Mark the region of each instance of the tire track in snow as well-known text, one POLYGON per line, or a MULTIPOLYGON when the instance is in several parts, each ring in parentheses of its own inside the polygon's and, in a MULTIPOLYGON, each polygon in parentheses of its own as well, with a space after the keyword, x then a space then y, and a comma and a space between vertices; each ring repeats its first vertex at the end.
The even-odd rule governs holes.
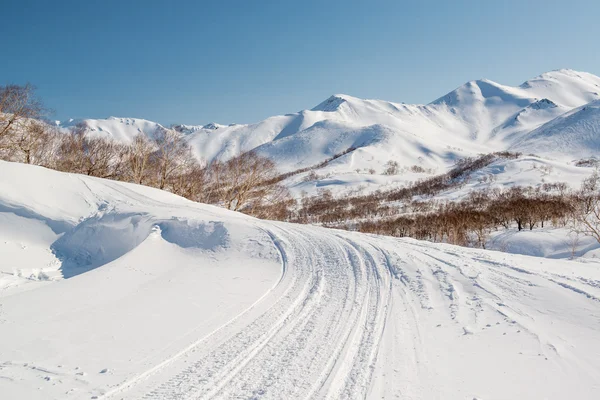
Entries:
MULTIPOLYGON (((245 326, 232 327, 234 331, 226 340, 215 343, 203 343, 203 347, 209 350, 198 361, 148 394, 143 398, 151 399, 198 398, 219 388, 223 382, 227 382, 231 377, 231 371, 239 369, 240 365, 252 358, 254 354, 264 347, 270 338, 286 326, 286 322, 297 323, 293 318, 309 303, 308 299, 317 291, 319 283, 312 271, 312 267, 308 264, 306 269, 296 269, 287 267, 294 260, 289 260, 287 253, 282 253, 284 277, 280 280, 278 288, 267 301, 274 301, 270 308, 257 318, 245 326)), ((276 245, 280 250, 285 244, 285 238, 275 236, 278 241, 276 245)))
MULTIPOLYGON (((244 398, 249 399, 354 399, 367 398, 375 393, 384 393, 388 396, 421 398, 424 393, 438 393, 426 386, 436 371, 426 345, 433 335, 420 325, 425 321, 448 332, 468 340, 481 332, 496 332, 489 329, 501 319, 504 329, 521 329, 540 344, 540 350, 545 353, 552 350, 559 356, 556 350, 557 336, 542 333, 536 327, 531 307, 518 307, 523 299, 535 301, 535 294, 549 286, 560 286, 566 295, 566 288, 549 275, 511 266, 488 262, 468 253, 457 254, 420 243, 408 242, 399 247, 396 240, 357 235, 310 227, 276 223, 261 223, 278 250, 282 261, 282 278, 273 290, 267 294, 256 308, 185 351, 186 366, 180 362, 164 367, 169 373, 157 378, 166 379, 142 398, 147 400, 244 398)), ((578 295, 583 300, 595 300, 578 295)))
POLYGON ((367 393, 385 323, 391 285, 390 270, 383 255, 371 246, 367 248, 338 236, 326 233, 316 234, 314 229, 303 227, 275 226, 269 233, 281 253, 284 273, 280 286, 286 287, 285 294, 276 298, 271 308, 220 344, 203 354, 199 360, 147 394, 144 399, 272 398, 365 398, 367 393))

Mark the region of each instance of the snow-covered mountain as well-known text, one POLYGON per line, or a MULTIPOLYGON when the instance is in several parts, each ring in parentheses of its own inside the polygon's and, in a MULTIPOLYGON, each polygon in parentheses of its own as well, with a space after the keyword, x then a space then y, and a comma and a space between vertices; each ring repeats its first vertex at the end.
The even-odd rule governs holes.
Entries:
POLYGON ((84 127, 88 131, 90 135, 109 137, 121 142, 126 143, 131 142, 132 138, 139 134, 143 134, 152 137, 156 131, 163 127, 158 123, 142 119, 109 117, 105 119, 73 119, 63 123, 59 123, 59 127, 70 129, 77 127, 84 127))
MULTIPOLYGON (((502 85, 486 79, 470 81, 427 105, 411 105, 378 100, 365 100, 346 95, 334 95, 312 108, 295 113, 271 117, 254 124, 221 125, 213 123, 202 126, 177 125, 173 127, 186 136, 197 157, 207 161, 215 159, 227 159, 245 151, 253 150, 274 160, 281 171, 285 172, 313 165, 350 148, 357 148, 324 168, 324 173, 343 176, 348 181, 362 182, 369 179, 356 175, 368 170, 380 174, 388 161, 393 160, 406 167, 417 165, 426 169, 442 171, 458 158, 507 149, 521 150, 542 156, 561 157, 568 161, 581 158, 583 147, 585 155, 594 155, 600 147, 600 140, 591 115, 596 108, 594 101, 600 99, 600 78, 592 74, 565 69, 545 73, 516 87, 502 85), (570 136, 552 134, 552 145, 544 141, 550 126, 571 132, 570 136)), ((162 125, 144 120, 112 117, 105 120, 83 120, 92 134, 110 136, 126 142, 139 133, 151 135, 162 125)))
POLYGON ((597 399, 600 382, 600 269, 597 259, 552 260, 424 242, 269 221, 194 202, 149 187, 60 172, 29 165, 0 161, 0 395, 1 399, 221 399, 244 398, 277 399, 405 398, 424 399, 597 399))
POLYGON ((556 158, 573 157, 582 158, 587 157, 600 156, 600 100, 596 100, 561 115, 529 133, 512 146, 513 149, 524 152, 550 155, 556 158))

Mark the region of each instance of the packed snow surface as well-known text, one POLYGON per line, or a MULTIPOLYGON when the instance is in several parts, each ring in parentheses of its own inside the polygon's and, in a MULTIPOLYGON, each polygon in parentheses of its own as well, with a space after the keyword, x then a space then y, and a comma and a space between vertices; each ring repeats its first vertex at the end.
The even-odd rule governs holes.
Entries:
POLYGON ((597 399, 600 392, 600 264, 592 258, 569 261, 538 258, 260 220, 210 206, 197 204, 156 189, 58 172, 25 165, 0 162, 0 174, 0 399, 229 399, 236 398, 269 399, 397 399, 597 399))

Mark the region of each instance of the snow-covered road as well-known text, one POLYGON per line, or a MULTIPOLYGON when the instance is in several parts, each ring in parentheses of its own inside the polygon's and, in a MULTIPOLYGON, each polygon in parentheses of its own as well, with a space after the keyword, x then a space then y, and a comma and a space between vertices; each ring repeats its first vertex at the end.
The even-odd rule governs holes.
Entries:
MULTIPOLYGON (((421 243, 282 224, 264 224, 281 255, 283 275, 280 281, 260 302, 170 363, 160 375, 168 377, 159 385, 150 377, 139 386, 129 388, 133 396, 148 399, 231 399, 235 398, 296 399, 352 399, 375 398, 428 399, 467 398, 497 399, 518 398, 595 398, 600 392, 599 330, 600 326, 600 280, 577 275, 554 262, 421 243)), ((578 267, 585 271, 590 268, 584 264, 578 267)))
MULTIPOLYGON (((157 190, 4 163, 11 171, 0 176, 0 218, 0 238, 4 239, 0 305, 0 398, 61 399, 365 399, 597 399, 600 392, 600 262, 552 260, 305 226, 265 221, 190 202, 157 190), (17 250, 30 263, 59 256, 63 274, 73 277, 56 281, 24 279, 30 271, 8 274, 17 250), (19 181, 25 178, 38 182, 37 191, 20 190, 19 181), (16 220, 21 223, 19 240, 10 234, 16 220)), ((57 260, 53 259, 36 270, 48 277, 57 260)))
POLYGON ((281 225, 270 227, 269 234, 281 255, 283 275, 279 282, 262 301, 244 315, 197 346, 195 354, 185 358, 189 365, 153 390, 145 397, 155 399, 188 398, 326 398, 364 398, 369 388, 385 323, 390 300, 391 278, 385 262, 385 254, 373 248, 364 248, 358 244, 320 230, 315 234, 314 229, 281 225))

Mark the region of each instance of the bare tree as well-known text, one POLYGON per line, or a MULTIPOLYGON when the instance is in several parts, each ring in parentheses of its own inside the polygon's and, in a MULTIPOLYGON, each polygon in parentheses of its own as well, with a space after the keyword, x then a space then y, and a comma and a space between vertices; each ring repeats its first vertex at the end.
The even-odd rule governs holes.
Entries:
POLYGON ((399 173, 399 163, 393 160, 389 160, 385 165, 384 175, 395 175, 399 173))
POLYGON ((570 251, 570 259, 575 259, 580 242, 580 234, 579 230, 576 228, 570 231, 565 242, 567 245, 570 251))
POLYGON ((5 150, 9 155, 9 159, 27 164, 50 165, 54 144, 56 143, 55 134, 50 126, 44 122, 33 119, 18 122, 18 128, 13 130, 12 134, 5 138, 5 150))
POLYGON ((254 152, 247 152, 226 162, 218 178, 221 191, 223 204, 226 208, 237 211, 241 210, 250 201, 259 197, 267 197, 269 189, 277 185, 262 185, 263 182, 267 181, 276 176, 276 171, 274 163, 270 160, 264 157, 259 156, 254 152))
POLYGON ((204 202, 204 192, 206 187, 207 177, 207 170, 199 163, 192 159, 185 164, 183 171, 173 176, 169 179, 169 185, 173 193, 192 200, 197 201, 204 202))
POLYGON ((162 129, 156 133, 154 141, 156 145, 157 149, 153 154, 153 160, 156 164, 158 179, 158 188, 163 189, 165 188, 169 179, 184 169, 186 165, 191 159, 191 151, 184 139, 182 135, 174 130, 168 129, 162 129))
POLYGON ((573 213, 574 222, 580 232, 584 235, 594 237, 600 244, 600 196, 599 192, 600 186, 600 176, 596 170, 592 175, 584 180, 575 205, 575 209, 573 213))
POLYGON ((155 145, 150 141, 146 135, 142 133, 135 136, 132 142, 128 147, 128 151, 126 157, 130 175, 134 183, 143 184, 145 179, 146 179, 152 153, 156 150, 155 145))
POLYGON ((15 85, 0 86, 0 145, 1 147, 5 137, 9 135, 13 129, 17 128, 19 121, 30 119, 39 119, 46 110, 45 110, 40 100, 35 95, 35 88, 29 84, 23 86, 15 85))
POLYGON ((78 125, 72 133, 64 136, 60 146, 59 155, 59 169, 64 171, 85 174, 91 176, 106 178, 118 179, 122 178, 127 151, 127 147, 109 138, 95 137, 88 137, 85 125, 78 125))

